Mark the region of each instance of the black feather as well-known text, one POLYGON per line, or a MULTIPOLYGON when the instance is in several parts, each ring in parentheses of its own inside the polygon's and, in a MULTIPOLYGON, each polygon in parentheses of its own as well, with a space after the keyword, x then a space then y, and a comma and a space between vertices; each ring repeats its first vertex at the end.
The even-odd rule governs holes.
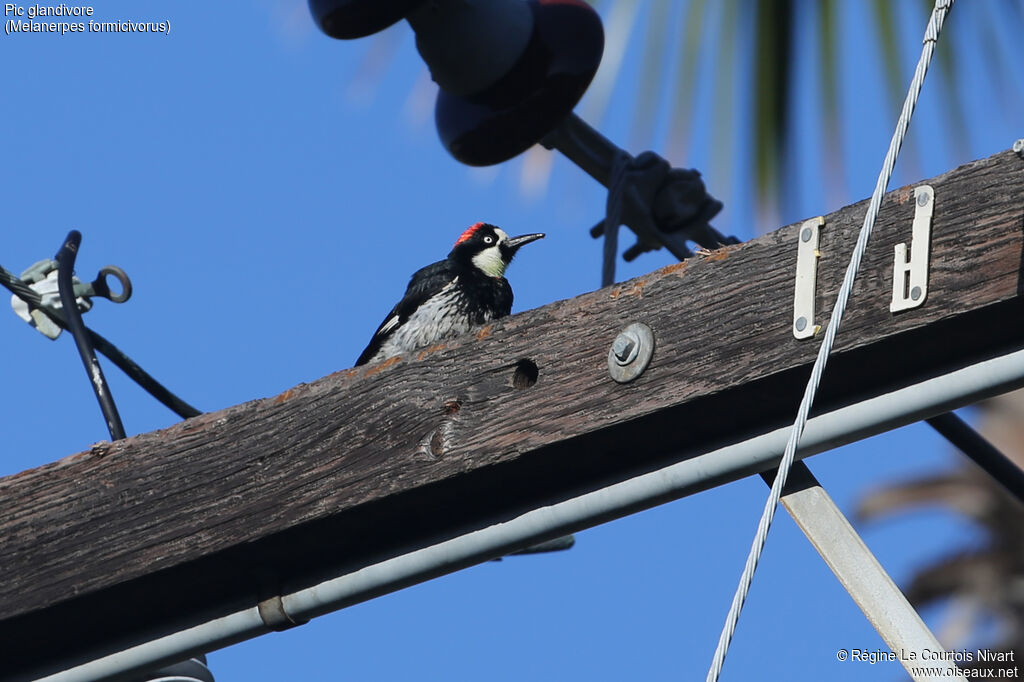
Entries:
MULTIPOLYGON (((403 327, 423 304, 438 294, 457 278, 457 312, 469 326, 481 325, 488 321, 506 316, 512 311, 513 295, 511 287, 505 277, 490 277, 473 264, 473 256, 496 242, 496 226, 480 223, 470 228, 456 243, 446 259, 424 267, 412 275, 404 296, 379 325, 369 343, 356 362, 357 367, 371 361, 399 328, 403 327)), ((506 264, 512 259, 518 247, 502 250, 502 257, 506 264)), ((429 342, 434 343, 451 335, 451 331, 440 334, 429 342)))
POLYGON ((404 296, 393 308, 378 327, 367 346, 356 361, 356 366, 365 364, 379 351, 381 346, 400 324, 404 324, 412 313, 430 297, 437 294, 457 276, 447 259, 426 266, 412 275, 404 296), (385 332, 380 331, 396 314, 399 318, 398 325, 394 325, 385 332))

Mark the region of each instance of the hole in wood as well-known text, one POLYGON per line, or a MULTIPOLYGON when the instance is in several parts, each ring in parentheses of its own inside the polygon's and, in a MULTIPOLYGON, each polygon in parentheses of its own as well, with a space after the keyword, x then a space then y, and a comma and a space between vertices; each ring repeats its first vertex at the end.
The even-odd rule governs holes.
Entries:
POLYGON ((532 361, 528 359, 524 359, 519 361, 516 365, 513 377, 513 386, 518 389, 528 388, 534 385, 538 378, 539 371, 537 365, 532 361))
POLYGON ((432 434, 429 443, 428 454, 440 459, 443 454, 445 445, 443 435, 440 429, 436 429, 432 434))

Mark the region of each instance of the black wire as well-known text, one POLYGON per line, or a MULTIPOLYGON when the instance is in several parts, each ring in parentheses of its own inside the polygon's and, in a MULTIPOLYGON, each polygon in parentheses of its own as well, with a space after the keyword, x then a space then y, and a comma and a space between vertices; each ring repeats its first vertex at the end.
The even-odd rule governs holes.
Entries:
POLYGON ((926 420, 933 428, 969 457, 1018 500, 1024 503, 1024 471, 961 419, 953 413, 945 413, 926 420))
POLYGON ((201 411, 179 398, 156 380, 110 342, 99 334, 86 328, 90 339, 98 351, 102 353, 118 367, 156 399, 181 417, 188 418, 200 415, 201 411))
POLYGON ((0 266, 0 283, 32 307, 37 308, 41 306, 41 296, 27 284, 0 266))
POLYGON ((65 314, 68 330, 73 336, 87 374, 105 418, 112 440, 119 440, 125 438, 126 434, 111 393, 95 354, 93 346, 81 318, 73 288, 72 275, 79 245, 81 241, 81 234, 76 230, 71 230, 55 258, 58 265, 58 286, 62 307, 65 314))
MULTIPOLYGON (((104 355, 152 396, 182 418, 188 418, 200 415, 201 411, 181 399, 171 392, 104 337, 85 326, 87 333, 96 350, 104 355)), ((38 293, 0 265, 0 283, 35 309, 40 310, 62 329, 68 330, 67 323, 59 311, 41 306, 41 298, 38 293)))

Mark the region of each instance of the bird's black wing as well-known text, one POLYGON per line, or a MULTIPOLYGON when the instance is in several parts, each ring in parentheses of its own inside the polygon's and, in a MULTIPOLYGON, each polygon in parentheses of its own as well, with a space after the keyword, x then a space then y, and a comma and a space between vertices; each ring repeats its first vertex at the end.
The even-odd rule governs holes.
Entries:
POLYGON ((394 332, 397 327, 405 323, 419 306, 450 283, 454 277, 446 261, 440 261, 425 267, 413 274, 404 296, 385 318, 356 362, 356 366, 365 364, 379 351, 382 345, 394 332))

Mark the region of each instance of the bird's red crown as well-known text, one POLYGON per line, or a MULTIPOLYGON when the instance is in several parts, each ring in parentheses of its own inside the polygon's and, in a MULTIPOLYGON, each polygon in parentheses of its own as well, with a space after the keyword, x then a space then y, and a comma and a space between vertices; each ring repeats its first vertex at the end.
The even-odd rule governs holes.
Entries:
POLYGON ((477 222, 464 231, 454 244, 456 246, 472 238, 475 233, 487 223, 477 222))

